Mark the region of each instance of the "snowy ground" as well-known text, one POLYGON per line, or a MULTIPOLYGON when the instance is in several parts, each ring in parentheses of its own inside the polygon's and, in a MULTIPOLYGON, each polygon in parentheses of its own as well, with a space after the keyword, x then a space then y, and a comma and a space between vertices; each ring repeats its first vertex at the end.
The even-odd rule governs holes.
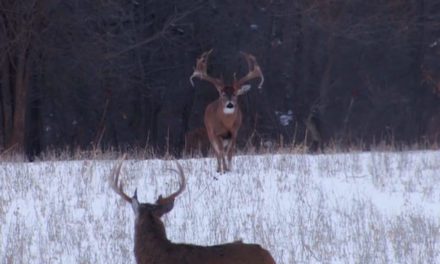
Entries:
MULTIPOLYGON (((286 154, 236 157, 234 171, 214 179, 215 159, 201 159, 181 160, 188 182, 186 191, 177 199, 175 207, 164 219, 168 236, 172 241, 206 245, 218 244, 240 239, 248 243, 257 243, 268 249, 279 263, 440 263, 440 151, 420 152, 382 152, 317 155, 286 154)), ((56 161, 32 163, 0 163, 0 263, 134 263, 132 250, 134 217, 131 208, 110 189, 107 180, 114 161, 56 161)), ((157 160, 139 161, 129 160, 124 163, 121 176, 130 195, 138 187, 139 200, 153 202, 159 194, 168 194, 178 187, 178 177, 167 169, 175 166, 173 162, 157 160)))

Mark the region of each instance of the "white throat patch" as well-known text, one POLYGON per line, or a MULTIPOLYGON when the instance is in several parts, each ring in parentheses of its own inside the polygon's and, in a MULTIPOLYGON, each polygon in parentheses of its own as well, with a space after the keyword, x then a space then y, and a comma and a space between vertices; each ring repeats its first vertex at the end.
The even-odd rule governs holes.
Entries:
POLYGON ((224 107, 223 110, 224 114, 233 114, 235 111, 235 107, 231 108, 224 107))

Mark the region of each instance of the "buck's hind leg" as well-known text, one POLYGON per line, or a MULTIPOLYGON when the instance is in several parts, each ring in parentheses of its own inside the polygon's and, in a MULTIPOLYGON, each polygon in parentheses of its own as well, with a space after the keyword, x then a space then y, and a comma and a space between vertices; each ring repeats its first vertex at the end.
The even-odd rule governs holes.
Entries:
POLYGON ((229 151, 231 143, 231 139, 227 138, 223 138, 222 140, 223 146, 223 150, 224 150, 222 159, 224 164, 225 169, 226 171, 230 171, 231 167, 229 155, 229 151), (226 163, 226 158, 229 161, 227 162, 226 163))
POLYGON ((227 169, 228 171, 232 170, 232 160, 233 154, 235 150, 236 142, 236 135, 232 135, 232 136, 228 143, 225 147, 226 147, 225 154, 227 157, 227 161, 228 161, 227 165, 227 169))
POLYGON ((222 152, 221 154, 217 156, 217 172, 223 174, 227 169, 225 160, 224 155, 222 152))
POLYGON ((234 140, 233 134, 230 132, 227 133, 221 136, 222 148, 223 153, 222 160, 226 171, 230 171, 231 167, 230 158, 230 150, 234 140))

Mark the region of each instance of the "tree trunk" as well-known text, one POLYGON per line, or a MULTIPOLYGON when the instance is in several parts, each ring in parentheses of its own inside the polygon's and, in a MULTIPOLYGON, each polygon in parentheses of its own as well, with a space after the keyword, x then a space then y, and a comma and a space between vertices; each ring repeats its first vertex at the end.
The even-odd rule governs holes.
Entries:
POLYGON ((19 53, 17 61, 17 66, 15 87, 14 104, 13 123, 11 137, 7 144, 7 148, 14 148, 14 150, 20 152, 24 150, 25 138, 25 132, 27 104, 27 93, 29 81, 30 71, 28 63, 28 50, 26 44, 19 53))
MULTIPOLYGON (((10 141, 12 131, 12 127, 13 121, 12 123, 13 115, 12 102, 11 85, 10 80, 11 76, 10 71, 10 64, 8 59, 4 59, 3 62, 1 74, 1 82, 0 86, 1 90, 0 89, 1 97, 0 95, 1 105, 2 122, 1 126, 2 131, 2 137, 3 147, 7 147, 9 141, 10 141)), ((7 54, 4 55, 7 57, 7 54)))

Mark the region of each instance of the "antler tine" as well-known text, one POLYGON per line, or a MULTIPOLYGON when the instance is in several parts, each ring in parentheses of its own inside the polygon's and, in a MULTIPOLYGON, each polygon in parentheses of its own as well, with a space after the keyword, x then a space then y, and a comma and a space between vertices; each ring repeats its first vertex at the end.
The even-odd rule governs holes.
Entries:
POLYGON ((196 77, 209 82, 211 82, 218 90, 223 84, 223 83, 220 79, 214 78, 208 75, 207 72, 207 65, 209 56, 213 50, 212 48, 211 50, 204 52, 196 61, 196 66, 193 73, 190 77, 190 82, 193 87, 194 87, 193 77, 194 78, 196 77))
POLYGON ((194 71, 190 78, 190 82, 194 88, 193 78, 195 77, 202 78, 202 76, 207 74, 207 61, 211 52, 214 50, 212 48, 211 50, 204 52, 196 61, 196 66, 194 69, 194 71))
POLYGON ((123 191, 123 183, 119 181, 119 178, 122 165, 126 157, 126 153, 119 159, 119 163, 113 168, 111 175, 110 173, 110 185, 112 189, 126 201, 131 203, 132 199, 123 191))
POLYGON ((245 58, 247 62, 249 71, 247 75, 243 77, 237 82, 236 81, 237 86, 236 86, 238 90, 245 82, 258 77, 261 79, 258 88, 261 89, 264 82, 264 75, 263 75, 260 67, 257 62, 256 57, 251 54, 243 52, 240 53, 245 57, 245 58))
POLYGON ((186 186, 186 182, 183 170, 180 164, 176 161, 176 163, 178 170, 172 169, 171 170, 179 174, 180 178, 180 183, 179 188, 178 190, 167 197, 164 198, 160 197, 161 203, 166 204, 173 201, 175 198, 183 192, 186 186))

